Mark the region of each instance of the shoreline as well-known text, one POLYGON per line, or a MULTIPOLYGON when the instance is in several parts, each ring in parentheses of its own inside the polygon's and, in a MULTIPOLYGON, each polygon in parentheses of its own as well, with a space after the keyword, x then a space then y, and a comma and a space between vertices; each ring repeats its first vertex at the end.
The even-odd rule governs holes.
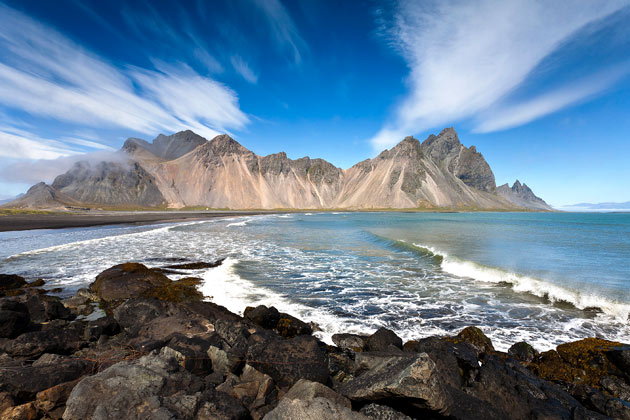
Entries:
MULTIPOLYGON (((315 213, 328 214, 340 212, 357 213, 465 213, 469 212, 476 213, 540 213, 536 211, 476 210, 438 209, 288 209, 280 209, 262 210, 211 210, 207 211, 185 210, 162 211, 158 210, 148 210, 128 211, 106 210, 83 212, 39 211, 18 210, 17 213, 0 213, 0 232, 18 231, 44 229, 57 229, 91 227, 124 224, 135 224, 140 225, 199 220, 223 217, 230 217, 292 213, 315 213)), ((17 210, 4 209, 12 212, 17 210)))
POLYGON ((276 214, 282 212, 268 211, 198 211, 158 212, 152 211, 132 212, 105 211, 96 213, 49 213, 31 214, 27 213, 0 215, 0 232, 18 231, 44 229, 56 229, 90 227, 124 224, 133 224, 140 225, 191 221, 227 217, 250 216, 268 214, 276 214))

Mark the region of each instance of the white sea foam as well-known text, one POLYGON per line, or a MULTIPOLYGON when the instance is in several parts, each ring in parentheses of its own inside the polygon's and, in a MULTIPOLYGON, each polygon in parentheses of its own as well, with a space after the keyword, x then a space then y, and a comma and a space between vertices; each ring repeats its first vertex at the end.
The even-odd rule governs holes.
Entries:
POLYGON ((458 277, 474 279, 478 281, 496 283, 507 283, 512 285, 513 291, 524 292, 548 299, 553 302, 569 302, 578 309, 597 308, 623 322, 628 321, 630 313, 630 305, 625 303, 617 302, 602 296, 588 294, 557 285, 547 281, 480 264, 450 256, 446 253, 429 246, 414 243, 413 245, 442 258, 441 267, 443 271, 458 277))
POLYGON ((246 226, 248 221, 246 220, 244 220, 244 221, 232 223, 228 224, 227 227, 231 227, 236 226, 240 227, 241 226, 246 226))
POLYGON ((202 275, 204 281, 200 290, 208 299, 217 304, 224 306, 232 312, 242 315, 246 306, 256 306, 260 305, 273 306, 280 311, 290 314, 304 320, 315 322, 321 330, 314 334, 329 344, 333 344, 331 338, 333 334, 344 332, 367 333, 371 331, 356 322, 358 320, 345 319, 334 315, 322 308, 314 308, 292 301, 288 298, 265 287, 258 286, 253 282, 243 279, 236 273, 235 268, 239 261, 235 258, 229 256, 220 266, 210 269, 202 275))

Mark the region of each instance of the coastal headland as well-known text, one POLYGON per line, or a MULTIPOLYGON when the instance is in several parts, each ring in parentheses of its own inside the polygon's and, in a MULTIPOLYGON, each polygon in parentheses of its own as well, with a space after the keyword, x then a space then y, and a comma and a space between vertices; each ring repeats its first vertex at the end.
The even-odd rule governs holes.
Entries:
POLYGON ((101 272, 89 286, 64 300, 44 288, 44 279, 28 283, 18 275, 0 274, 0 418, 5 419, 236 419, 443 419, 630 419, 630 345, 590 337, 541 353, 525 342, 517 343, 506 352, 496 351, 490 339, 479 329, 471 325, 452 336, 426 338, 404 342, 392 331, 382 327, 370 335, 334 334, 332 346, 317 339, 318 325, 265 306, 243 308, 243 317, 216 304, 196 288, 202 280, 189 276, 173 282, 167 275, 188 273, 194 269, 220 266, 223 260, 176 263, 154 269, 134 262, 120 264, 101 272))

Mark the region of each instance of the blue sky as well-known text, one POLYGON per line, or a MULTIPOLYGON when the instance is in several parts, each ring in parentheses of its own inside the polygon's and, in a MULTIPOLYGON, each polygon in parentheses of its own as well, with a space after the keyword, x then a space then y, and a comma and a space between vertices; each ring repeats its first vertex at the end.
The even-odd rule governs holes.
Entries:
POLYGON ((262 0, 158 2, 144 1, 0 1, 0 198, 17 195, 39 180, 49 181, 85 152, 98 159, 119 148, 127 137, 151 138, 189 128, 208 138, 225 131, 259 155, 285 151, 291 157, 321 157, 345 169, 412 134, 421 140, 447 126, 455 126, 464 145, 476 145, 490 163, 499 184, 519 179, 552 204, 630 200, 630 4, 626 1, 497 1, 298 1, 262 0))

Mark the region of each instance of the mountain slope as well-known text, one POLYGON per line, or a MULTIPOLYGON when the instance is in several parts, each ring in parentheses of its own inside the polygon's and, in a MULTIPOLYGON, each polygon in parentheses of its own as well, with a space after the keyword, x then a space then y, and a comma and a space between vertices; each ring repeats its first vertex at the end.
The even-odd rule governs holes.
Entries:
POLYGON ((124 157, 116 162, 102 162, 96 165, 80 162, 67 172, 57 177, 52 185, 53 190, 81 203, 108 205, 130 205, 146 207, 167 206, 175 208, 203 206, 213 208, 248 209, 320 209, 333 208, 366 209, 442 208, 451 209, 527 209, 550 210, 549 206, 533 194, 528 187, 517 182, 513 188, 503 186, 496 188, 495 179, 489 165, 473 145, 468 148, 462 145, 454 129, 449 127, 437 135, 431 135, 422 143, 409 136, 393 148, 344 170, 321 159, 303 158, 292 160, 283 152, 265 156, 258 156, 227 135, 220 135, 209 141, 188 130, 168 136, 160 135, 150 143, 140 139, 128 138, 123 147, 124 157))
POLYGON ((164 198, 154 181, 154 177, 150 174, 137 162, 101 162, 95 165, 82 161, 76 163, 67 173, 57 176, 52 185, 53 189, 64 194, 81 203, 119 206, 124 205, 151 207, 165 204, 164 198))
POLYGON ((81 206, 80 202, 61 192, 43 182, 41 182, 31 187, 25 194, 9 203, 2 206, 2 207, 23 209, 40 209, 55 210, 64 209, 68 207, 74 207, 81 206))
POLYGON ((481 155, 461 145, 455 131, 451 128, 442 131, 438 136, 432 135, 422 144, 413 137, 408 137, 390 150, 385 150, 375 158, 361 162, 346 171, 346 182, 342 192, 336 203, 336 207, 365 208, 434 208, 438 207, 496 209, 514 209, 515 206, 489 191, 494 191, 494 175, 481 155))
POLYGON ((535 195, 531 189, 525 184, 521 184, 517 179, 511 188, 507 183, 498 187, 497 190, 497 194, 517 206, 537 210, 544 210, 549 211, 554 210, 545 201, 535 195))
POLYGON ((156 179, 168 202, 178 207, 187 206, 206 206, 216 208, 323 208, 328 206, 337 192, 341 182, 343 171, 320 159, 304 158, 292 161, 283 153, 261 157, 248 150, 227 135, 221 135, 178 159, 161 163, 155 170, 156 179))

